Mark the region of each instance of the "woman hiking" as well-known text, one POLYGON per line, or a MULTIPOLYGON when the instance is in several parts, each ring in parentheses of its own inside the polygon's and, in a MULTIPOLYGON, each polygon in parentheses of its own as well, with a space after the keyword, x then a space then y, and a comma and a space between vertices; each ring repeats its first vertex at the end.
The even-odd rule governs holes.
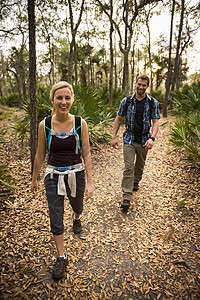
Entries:
POLYGON ((93 194, 92 171, 92 164, 89 141, 87 124, 82 118, 72 115, 69 112, 74 100, 74 95, 72 86, 68 83, 64 81, 60 81, 52 86, 50 93, 50 97, 53 107, 52 116, 46 118, 40 122, 38 132, 38 146, 35 158, 31 186, 31 191, 35 194, 38 188, 37 178, 48 151, 48 164, 46 168, 44 183, 45 183, 46 194, 48 203, 51 229, 57 250, 57 259, 52 272, 52 276, 55 280, 64 277, 65 267, 68 263, 68 259, 64 249, 64 227, 63 223, 64 207, 64 196, 67 195, 73 210, 73 230, 75 234, 81 233, 81 222, 80 218, 83 208, 83 198, 85 193, 86 200, 90 198, 93 194), (85 169, 83 168, 82 160, 83 158, 85 169), (85 184, 85 172, 87 180, 85 184))

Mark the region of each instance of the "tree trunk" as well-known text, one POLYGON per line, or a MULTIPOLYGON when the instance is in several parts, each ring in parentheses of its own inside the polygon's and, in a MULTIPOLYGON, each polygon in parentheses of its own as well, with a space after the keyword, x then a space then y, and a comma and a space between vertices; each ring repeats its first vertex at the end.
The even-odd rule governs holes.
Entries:
POLYGON ((178 69, 179 59, 179 55, 181 39, 183 24, 184 14, 185 4, 185 0, 182 0, 181 3, 181 14, 180 18, 179 31, 177 45, 175 61, 174 70, 172 81, 171 93, 172 92, 173 92, 175 88, 176 81, 178 80, 178 69))
MULTIPOLYGON (((116 57, 117 59, 116 55, 117 57, 116 52, 116 44, 115 46, 115 61, 114 65, 115 79, 115 89, 117 89, 118 85, 118 81, 117 80, 118 76, 117 71, 117 64, 116 57)), ((115 41, 116 43, 116 40, 115 41)))
POLYGON ((20 99, 19 103, 21 107, 21 105, 23 101, 26 97, 26 93, 25 76, 25 71, 24 64, 25 66, 24 56, 24 52, 25 46, 24 42, 23 42, 20 49, 17 61, 16 71, 18 75, 19 81, 18 79, 20 94, 20 99))
POLYGON ((74 48, 74 58, 75 72, 75 84, 76 86, 78 81, 78 77, 77 62, 77 47, 75 43, 74 48))
POLYGON ((83 85, 87 85, 87 82, 85 69, 83 65, 81 65, 81 84, 83 85))
POLYGON ((84 4, 85 0, 82 0, 80 12, 78 20, 76 25, 74 26, 73 12, 72 8, 72 4, 71 0, 68 0, 69 8, 70 18, 71 30, 72 40, 70 44, 70 50, 68 62, 68 74, 67 79, 69 83, 72 83, 73 67, 73 61, 74 55, 73 51, 75 50, 76 40, 75 41, 76 37, 77 31, 80 24, 84 7, 84 4))
POLYGON ((131 94, 133 94, 133 90, 134 80, 135 66, 135 44, 133 45, 132 58, 132 63, 131 78, 131 94))
POLYGON ((171 19, 170 37, 169 46, 169 52, 168 65, 168 69, 166 83, 166 89, 164 105, 163 110, 163 117, 167 117, 167 112, 168 98, 170 89, 171 79, 171 60, 172 44, 173 26, 174 16, 175 4, 175 0, 173 0, 172 6, 171 19))
POLYGON ((124 90, 126 95, 130 94, 129 93, 129 61, 128 59, 129 51, 125 51, 124 54, 124 62, 123 77, 123 90, 124 90))
POLYGON ((127 95, 129 91, 129 69, 128 71, 129 66, 128 57, 129 52, 127 48, 128 44, 128 26, 127 28, 128 20, 128 1, 126 1, 126 4, 124 6, 124 10, 125 18, 124 16, 125 30, 125 40, 123 53, 124 55, 124 61, 123 78, 123 83, 122 87, 126 94, 127 95))
POLYGON ((181 68, 180 67, 181 59, 179 54, 178 64, 177 73, 177 78, 176 83, 175 87, 176 85, 176 90, 179 90, 180 86, 181 74, 181 68))
POLYGON ((138 48, 138 52, 137 55, 138 53, 137 57, 138 63, 137 74, 137 78, 139 76, 140 72, 140 52, 138 48))
POLYGON ((110 0, 110 70, 109 87, 109 104, 112 105, 113 97, 113 59, 114 61, 113 56, 113 41, 112 37, 114 29, 113 28, 112 15, 113 17, 113 2, 114 1, 110 0))
POLYGON ((35 0, 28 0, 28 9, 29 31, 29 85, 30 107, 30 138, 31 160, 31 175, 33 171, 33 169, 35 156, 37 148, 37 111, 36 90, 36 52, 35 31, 35 0))
POLYGON ((151 50, 151 38, 149 24, 149 15, 147 15, 146 18, 146 23, 148 34, 148 47, 147 45, 149 60, 150 76, 150 95, 152 95, 153 87, 153 82, 152 69, 152 65, 151 50))
POLYGON ((70 50, 68 60, 68 69, 67 80, 71 85, 72 81, 72 76, 73 60, 73 45, 71 41, 70 46, 70 50))
POLYGON ((54 45, 52 42, 52 80, 54 85, 55 81, 55 72, 54 68, 55 60, 54 49, 54 45))

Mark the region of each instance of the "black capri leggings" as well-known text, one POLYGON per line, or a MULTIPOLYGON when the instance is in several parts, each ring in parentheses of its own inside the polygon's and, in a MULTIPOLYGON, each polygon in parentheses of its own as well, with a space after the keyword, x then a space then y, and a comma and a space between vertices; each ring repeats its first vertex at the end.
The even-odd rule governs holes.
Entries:
MULTIPOLYGON (((49 210, 50 222, 51 228, 51 232, 55 235, 61 235, 64 231, 63 219, 64 209, 64 196, 62 195, 58 195, 57 192, 58 178, 59 174, 53 174, 53 178, 51 180, 50 175, 49 173, 45 178, 44 180, 49 210)), ((74 212, 78 214, 81 214, 83 210, 83 200, 85 188, 85 170, 74 173, 76 174, 76 197, 71 197, 71 192, 68 185, 68 175, 65 175, 64 178, 66 189, 68 199, 69 197, 70 205, 71 205, 74 212)))

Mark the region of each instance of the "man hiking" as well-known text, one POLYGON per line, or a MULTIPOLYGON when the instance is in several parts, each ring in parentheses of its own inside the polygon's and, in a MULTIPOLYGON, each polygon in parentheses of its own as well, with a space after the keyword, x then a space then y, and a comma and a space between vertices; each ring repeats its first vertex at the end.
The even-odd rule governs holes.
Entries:
POLYGON ((126 118, 126 129, 123 135, 123 145, 124 169, 122 183, 123 200, 121 206, 122 209, 128 210, 132 196, 132 192, 138 190, 139 182, 142 178, 143 171, 148 150, 154 146, 155 139, 158 132, 160 115, 158 101, 146 94, 146 90, 149 86, 149 78, 145 75, 141 75, 137 77, 136 84, 136 92, 132 96, 126 97, 121 101, 114 123, 113 128, 112 145, 114 148, 118 148, 118 143, 116 138, 123 116, 126 118), (152 119, 152 129, 150 133, 151 121, 152 119))

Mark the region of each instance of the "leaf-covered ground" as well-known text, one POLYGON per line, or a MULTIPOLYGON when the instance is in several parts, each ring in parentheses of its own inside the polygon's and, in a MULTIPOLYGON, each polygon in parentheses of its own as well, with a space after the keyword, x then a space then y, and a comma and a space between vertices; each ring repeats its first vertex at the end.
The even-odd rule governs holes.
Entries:
MULTIPOLYGON (((121 188, 121 181, 123 169, 122 148, 122 142, 118 150, 113 149, 109 143, 92 149, 94 188, 94 194, 92 198, 84 202, 84 211, 82 215, 83 232, 79 235, 74 235, 72 231, 72 211, 67 200, 65 206, 65 249, 69 258, 69 265, 64 278, 58 282, 51 280, 51 271, 56 255, 54 244, 49 228, 48 210, 43 183, 44 167, 41 173, 41 179, 39 183, 39 192, 34 196, 30 191, 30 156, 11 133, 8 126, 11 121, 2 120, 1 125, 1 133, 5 140, 1 154, 1 163, 7 162, 13 177, 17 180, 15 184, 17 188, 12 194, 3 188, 0 194, 1 214, 0 226, 1 266, 1 284, 0 291, 1 299, 152 299, 200 299, 200 244, 199 235, 200 231, 199 196, 199 166, 186 158, 185 153, 174 151, 168 141, 169 137, 169 126, 161 126, 155 146, 149 153, 139 191, 134 193, 130 209, 127 214, 121 211, 120 204, 122 199, 121 188)), ((118 135, 121 142, 123 127, 118 135)), ((161 119, 161 125, 167 119, 161 119)))

